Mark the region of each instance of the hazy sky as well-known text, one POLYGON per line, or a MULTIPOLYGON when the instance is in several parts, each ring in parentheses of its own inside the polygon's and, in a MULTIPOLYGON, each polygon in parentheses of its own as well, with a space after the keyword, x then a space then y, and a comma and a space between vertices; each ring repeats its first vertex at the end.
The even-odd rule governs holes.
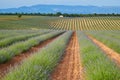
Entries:
POLYGON ((59 5, 57 4, 68 5, 88 5, 103 6, 120 6, 120 0, 0 0, 0 8, 10 8, 14 7, 12 8, 16 7, 25 6, 29 6, 37 4, 54 4, 59 5))

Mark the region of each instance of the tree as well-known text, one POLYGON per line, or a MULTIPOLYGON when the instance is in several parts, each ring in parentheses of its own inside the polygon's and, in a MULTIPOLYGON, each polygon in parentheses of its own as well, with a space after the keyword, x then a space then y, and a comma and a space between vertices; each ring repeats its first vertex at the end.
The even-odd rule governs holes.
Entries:
POLYGON ((62 15, 65 17, 69 17, 69 14, 65 13, 62 15))
POLYGON ((57 12, 56 15, 57 16, 63 15, 62 14, 61 12, 57 12))
POLYGON ((22 14, 18 14, 18 18, 21 18, 22 16, 22 14))

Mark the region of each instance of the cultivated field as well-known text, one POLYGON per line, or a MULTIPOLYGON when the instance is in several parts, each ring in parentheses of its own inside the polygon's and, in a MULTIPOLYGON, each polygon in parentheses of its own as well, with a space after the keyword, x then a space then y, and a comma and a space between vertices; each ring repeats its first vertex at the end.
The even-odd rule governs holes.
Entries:
POLYGON ((20 19, 19 20, 17 16, 0 16, 0 29, 29 29, 33 30, 40 29, 47 29, 62 30, 82 30, 80 31, 87 30, 97 30, 95 31, 102 30, 120 30, 120 17, 88 17, 72 18, 67 18, 51 17, 35 16, 24 16, 20 19))
POLYGON ((54 17, 32 16, 24 16, 20 19, 17 18, 17 16, 0 16, 0 80, 120 80, 120 17, 92 17, 70 18, 63 18, 54 17))
POLYGON ((69 18, 61 19, 53 21, 52 20, 50 24, 53 29, 68 30, 120 30, 120 17, 88 17, 82 18, 83 17, 79 18, 69 18))

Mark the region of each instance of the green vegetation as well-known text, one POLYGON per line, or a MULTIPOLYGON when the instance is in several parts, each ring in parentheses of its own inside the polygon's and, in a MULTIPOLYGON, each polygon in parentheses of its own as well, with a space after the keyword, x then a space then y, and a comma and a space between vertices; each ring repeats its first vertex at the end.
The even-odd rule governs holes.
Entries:
POLYGON ((81 31, 88 30, 97 30, 95 31, 102 30, 120 30, 120 26, 119 21, 120 23, 120 18, 119 16, 113 17, 115 16, 103 17, 89 17, 73 18, 69 18, 63 17, 65 18, 53 17, 37 16, 23 16, 21 17, 23 18, 19 19, 15 16, 0 16, 0 29, 5 29, 9 30, 7 29, 21 30, 19 29, 25 30, 23 29, 29 30, 27 29, 32 30, 46 29, 55 30, 53 29, 58 30, 83 30, 81 31))
POLYGON ((120 68, 118 68, 116 64, 107 57, 95 44, 89 39, 88 38, 86 35, 81 32, 78 32, 78 33, 80 48, 81 57, 83 65, 85 76, 85 80, 120 80, 120 74, 119 76, 120 72, 120 68))
POLYGON ((55 19, 50 17, 35 16, 22 16, 21 20, 20 18, 19 20, 17 16, 9 16, 5 15, 7 16, 0 16, 0 29, 4 29, 5 31, 5 29, 9 30, 7 29, 12 30, 22 30, 20 29, 24 30, 24 29, 28 30, 32 30, 47 29, 51 29, 48 23, 48 21, 53 20, 51 19, 55 19))
MULTIPOLYGON (((120 69, 113 60, 109 59, 107 55, 95 44, 86 36, 88 34, 92 36, 106 45, 115 51, 119 53, 120 53, 120 35, 119 37, 120 31, 120 17, 118 16, 111 16, 105 15, 108 17, 99 17, 101 16, 93 17, 84 17, 74 18, 70 16, 77 16, 73 14, 63 14, 59 12, 55 13, 57 14, 40 14, 40 13, 35 15, 33 14, 25 14, 19 19, 17 15, 0 15, 0 63, 1 65, 12 59, 14 57, 26 51, 44 41, 57 36, 63 33, 65 33, 54 40, 54 41, 49 44, 45 47, 36 52, 21 62, 21 65, 17 65, 11 69, 9 73, 6 74, 3 80, 49 80, 49 77, 51 73, 60 60, 61 60, 67 45, 69 41, 72 34, 72 31, 76 31, 78 30, 77 34, 78 34, 80 49, 80 53, 83 66, 84 70, 84 76, 85 80, 120 80, 120 69), (68 16, 70 17, 66 17, 60 18, 59 15, 68 16), (45 15, 49 15, 56 16, 58 17, 53 17, 49 16, 49 17, 45 15), (45 16, 39 16, 39 14, 43 15, 45 16), (71 31, 67 31, 68 30, 73 30, 71 31), (65 31, 67 32, 63 31, 63 30, 67 30, 65 31), (33 15, 35 16, 30 16, 33 15), (84 32, 79 32, 82 31, 84 32)), ((95 14, 93 15, 97 15, 99 14, 95 14)))
POLYGON ((7 74, 7 76, 3 79, 6 80, 17 80, 15 79, 20 80, 48 80, 49 76, 50 73, 57 64, 64 52, 66 46, 70 38, 71 34, 71 32, 67 32, 61 36, 47 46, 41 50, 34 54, 32 56, 25 60, 24 61, 20 66, 16 66, 14 70, 11 70, 9 74, 7 74))
POLYGON ((2 48, 0 51, 0 63, 3 63, 9 60, 16 55, 20 54, 20 53, 25 51, 38 44, 43 41, 58 35, 64 31, 55 31, 57 32, 52 32, 44 35, 36 36, 38 37, 33 37, 25 41, 23 41, 13 44, 12 45, 5 48, 2 48))
MULTIPOLYGON (((40 30, 35 31, 37 30, 0 30, 0 40, 11 37, 22 35, 30 34, 38 32, 40 32, 40 30)), ((48 31, 46 30, 41 30, 44 31, 48 31)))
POLYGON ((36 32, 38 33, 25 34, 23 36, 23 34, 11 37, 3 39, 0 41, 0 48, 2 48, 10 45, 14 43, 19 41, 23 41, 28 39, 32 37, 33 37, 44 34, 45 33, 50 32, 48 31, 43 32, 45 31, 38 32, 40 31, 36 32))
POLYGON ((21 18, 22 16, 22 14, 18 14, 18 18, 21 18))
POLYGON ((49 23, 51 27, 52 28, 58 30, 76 30, 87 31, 85 30, 89 31, 91 30, 92 31, 110 30, 120 30, 120 26, 119 21, 120 23, 120 17, 85 17, 81 18, 64 18, 53 20, 52 22, 52 19, 49 23))
POLYGON ((95 13, 91 14, 71 14, 65 13, 58 12, 54 13, 0 13, 0 15, 18 15, 16 14, 26 15, 37 16, 35 15, 40 16, 58 16, 63 15, 65 17, 96 17, 103 16, 101 17, 106 16, 120 16, 120 14, 114 14, 116 13, 108 14, 99 14, 95 13))
POLYGON ((88 33, 90 34, 98 40, 100 41, 115 51, 119 53, 120 53, 120 35, 119 37, 120 31, 92 31, 88 33))

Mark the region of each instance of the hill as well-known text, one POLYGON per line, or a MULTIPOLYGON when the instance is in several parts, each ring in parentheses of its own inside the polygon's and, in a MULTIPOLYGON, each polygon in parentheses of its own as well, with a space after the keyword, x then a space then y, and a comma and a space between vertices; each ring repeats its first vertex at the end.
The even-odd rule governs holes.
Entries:
POLYGON ((100 7, 96 6, 74 6, 68 5, 70 6, 66 5, 35 5, 31 6, 24 6, 17 8, 12 8, 4 9, 0 9, 0 13, 17 13, 15 12, 23 13, 21 12, 26 13, 54 13, 58 12, 67 13, 74 13, 85 14, 89 14, 96 13, 100 14, 115 13, 119 13, 120 15, 120 7, 118 6, 119 7, 108 6, 104 6, 100 7))

